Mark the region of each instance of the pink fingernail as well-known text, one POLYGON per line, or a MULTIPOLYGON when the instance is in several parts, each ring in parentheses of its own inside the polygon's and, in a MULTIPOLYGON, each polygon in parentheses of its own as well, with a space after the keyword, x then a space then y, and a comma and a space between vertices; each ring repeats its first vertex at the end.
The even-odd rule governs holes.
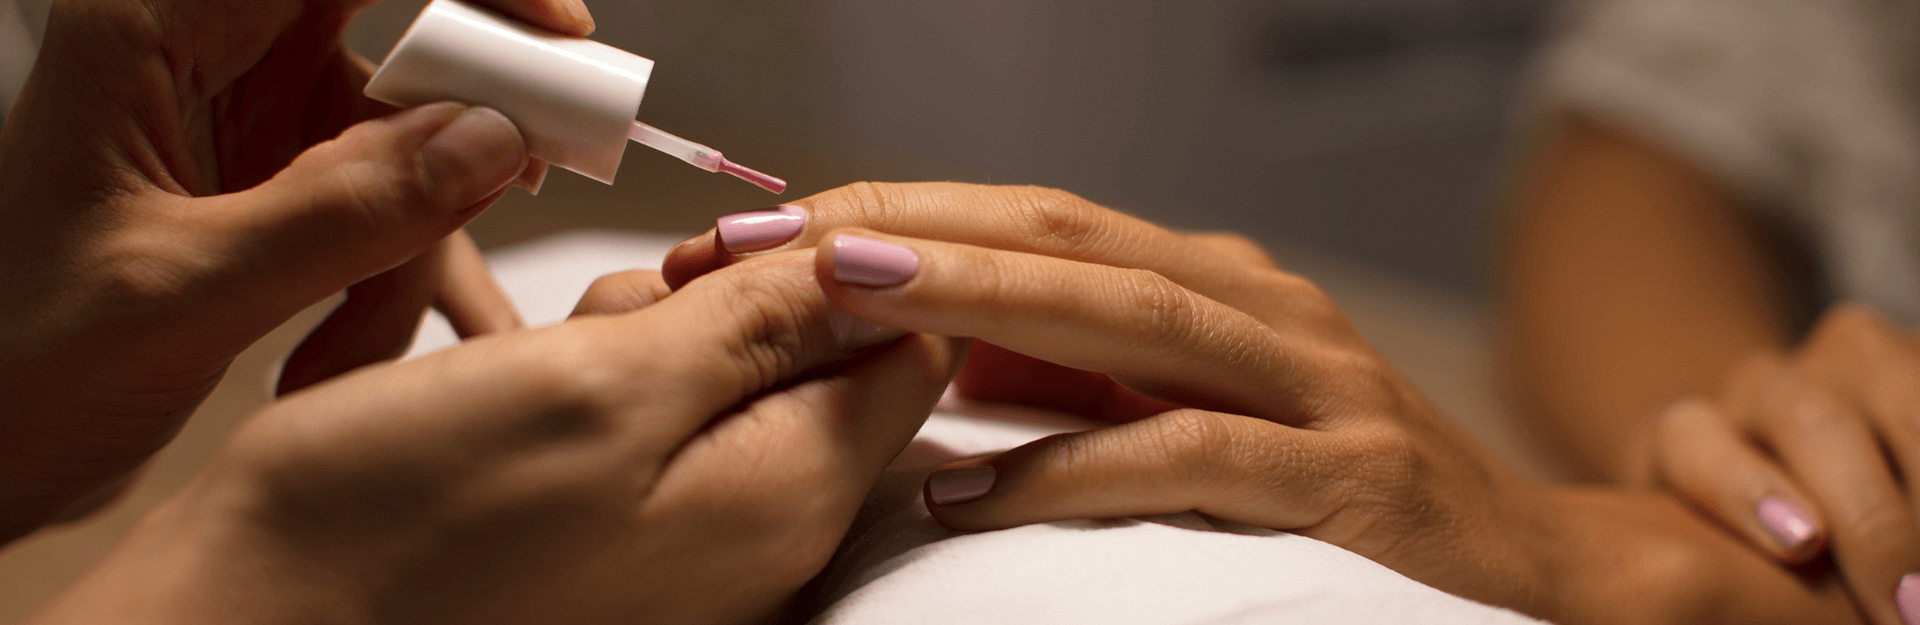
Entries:
POLYGON ((993 486, 996 478, 996 470, 991 466, 979 466, 954 469, 946 469, 933 472, 928 478, 928 491, 935 504, 945 505, 975 500, 987 494, 993 486))
POLYGON ((718 238, 727 252, 737 254, 764 250, 776 247, 789 241, 801 231, 807 222, 807 212, 802 207, 787 205, 769 209, 739 213, 723 217, 718 220, 718 238))
POLYGON ((1920 573, 1911 573, 1903 577, 1896 591, 1895 602, 1904 622, 1908 625, 1920 625, 1920 573))
POLYGON ((1766 497, 1757 505, 1756 512, 1758 518, 1770 533, 1786 547, 1790 550, 1796 549, 1813 537, 1815 530, 1814 525, 1810 518, 1797 507, 1780 497, 1766 497))
POLYGON ((903 283, 915 275, 920 265, 917 255, 909 248, 871 239, 846 235, 840 235, 835 238, 834 247, 835 278, 842 282, 874 287, 886 287, 903 283))

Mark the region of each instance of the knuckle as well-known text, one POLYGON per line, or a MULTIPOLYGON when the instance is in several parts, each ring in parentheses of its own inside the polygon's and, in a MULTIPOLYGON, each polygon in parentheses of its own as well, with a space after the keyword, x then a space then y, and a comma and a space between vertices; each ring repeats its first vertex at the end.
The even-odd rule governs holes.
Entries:
POLYGON ((411 171, 399 171, 347 154, 343 143, 349 137, 342 137, 317 145, 302 156, 302 160, 324 169, 311 188, 311 212, 305 217, 325 227, 355 231, 362 228, 381 228, 389 225, 382 222, 383 217, 392 218, 393 208, 431 206, 437 198, 429 189, 430 182, 423 162, 416 159, 411 171))
POLYGON ((1837 520, 1836 531, 1850 535, 1857 544, 1873 545, 1885 549, 1897 549, 1903 546, 1912 546, 1915 542, 1913 518, 1903 503, 1894 498, 1883 498, 1837 520))
POLYGON ((1843 303, 1830 308, 1816 324, 1807 343, 1809 352, 1820 353, 1836 352, 1856 355, 1873 353, 1883 346, 1902 341, 1900 334, 1884 317, 1867 305, 1856 303, 1843 303))
POLYGON ((1157 346, 1186 345, 1200 319, 1199 303, 1195 294, 1164 276, 1153 271, 1141 269, 1128 269, 1121 273, 1125 296, 1124 309, 1133 312, 1133 328, 1123 328, 1147 339, 1157 346))
POLYGON ((1228 231, 1189 233, 1190 239, 1204 246, 1239 260, 1264 268, 1275 268, 1279 265, 1264 245, 1240 233, 1228 231))
POLYGON ((923 185, 902 183, 869 182, 863 181, 843 186, 816 197, 812 203, 812 210, 822 215, 837 215, 838 225, 863 227, 884 231, 895 231, 894 222, 900 219, 901 207, 915 205, 916 195, 924 194, 923 185))
POLYGON ((1433 473, 1433 467, 1412 438, 1400 426, 1381 424, 1358 433, 1355 443, 1362 457, 1356 461, 1360 469, 1353 474, 1366 482, 1385 486, 1384 492, 1397 492, 1426 482, 1433 473))
POLYGON ((1287 317, 1306 324, 1310 327, 1323 330, 1339 329, 1346 325, 1346 315, 1329 294, 1316 283, 1301 276, 1280 271, 1259 272, 1254 279, 1263 291, 1278 295, 1278 305, 1287 317))
POLYGON ((1164 473, 1176 477, 1179 482, 1205 481, 1216 477, 1229 462, 1234 440, 1233 427, 1218 414, 1189 409, 1165 413, 1158 420, 1157 426, 1143 431, 1149 449, 1157 450, 1164 473))
POLYGON ((580 299, 579 309, 586 312, 603 313, 617 313, 643 308, 660 299, 662 295, 660 287, 664 287, 656 270, 633 270, 601 276, 592 282, 580 299))
POLYGON ((1766 400, 1769 405, 1776 406, 1772 412, 1774 426, 1791 433, 1806 434, 1831 431, 1835 426, 1845 424, 1854 414, 1828 392, 1789 373, 1783 372, 1777 383, 1769 389, 1766 400))
POLYGON ((727 341, 727 359, 740 367, 750 389, 764 388, 775 383, 799 361, 807 345, 805 321, 808 317, 808 306, 797 294, 791 280, 776 279, 765 275, 739 280, 729 280, 718 296, 721 304, 713 308, 726 317, 721 326, 737 338, 727 341))
POLYGON ((1094 206, 1075 194, 1052 188, 1030 186, 1011 189, 1011 210, 1020 230, 1025 232, 1044 249, 1074 255, 1085 252, 1100 243, 1102 234, 1107 230, 1109 213, 1094 206))

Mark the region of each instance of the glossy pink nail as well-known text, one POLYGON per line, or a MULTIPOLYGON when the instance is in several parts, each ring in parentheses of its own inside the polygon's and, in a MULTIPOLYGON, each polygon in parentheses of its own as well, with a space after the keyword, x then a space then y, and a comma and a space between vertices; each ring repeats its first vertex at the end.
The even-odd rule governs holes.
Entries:
POLYGON ((807 212, 802 207, 787 205, 770 209, 733 214, 720 218, 717 227, 718 238, 727 252, 737 254, 766 250, 783 244, 795 237, 807 223, 807 212))
POLYGON ((990 466, 979 466, 934 471, 927 479, 928 492, 935 504, 945 505, 975 500, 987 494, 993 486, 996 479, 996 470, 990 466))
POLYGON ((899 284, 911 279, 916 273, 921 263, 916 254, 909 248, 876 240, 840 234, 834 240, 834 274, 836 279, 843 282, 873 287, 885 287, 899 284))
POLYGON ((1908 625, 1920 625, 1920 573, 1910 573, 1903 577, 1896 591, 1895 598, 1896 606, 1900 613, 1904 622, 1908 625))
POLYGON ((1815 529, 1813 522, 1803 511, 1781 497, 1767 497, 1757 505, 1756 514, 1764 527, 1789 550, 1797 549, 1814 536, 1815 529))

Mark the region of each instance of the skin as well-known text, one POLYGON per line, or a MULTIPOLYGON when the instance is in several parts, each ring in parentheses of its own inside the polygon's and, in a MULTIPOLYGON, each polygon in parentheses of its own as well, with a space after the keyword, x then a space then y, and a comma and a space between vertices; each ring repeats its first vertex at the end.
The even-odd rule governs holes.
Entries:
POLYGON ((918 430, 965 351, 963 342, 898 332, 849 334, 818 285, 810 252, 757 259, 668 296, 657 274, 638 272, 608 277, 589 290, 572 320, 556 326, 490 335, 421 359, 366 367, 287 397, 254 415, 194 483, 158 509, 103 563, 35 617, 33 623, 747 623, 764 621, 825 565, 875 480, 918 430))
POLYGON ((1872 623, 1902 624, 1893 593, 1903 576, 1920 570, 1920 529, 1914 480, 1898 478, 1920 469, 1920 397, 1911 381, 1920 375, 1920 348, 1913 337, 1861 305, 1841 304, 1823 312, 1803 339, 1794 328, 1807 297, 1793 279, 1799 261, 1752 222, 1735 195, 1713 185, 1708 176, 1640 138, 1610 127, 1572 119, 1561 125, 1521 190, 1507 250, 1503 311, 1509 376, 1529 412, 1589 474, 1618 483, 1664 485, 1768 556, 1788 565, 1833 562, 1872 623), (1789 544, 1767 530, 1756 511, 1767 497, 1783 499, 1804 514, 1814 531, 1804 542, 1789 544))
MULTIPOLYGON (((438 305, 469 335, 514 328, 520 323, 459 228, 517 181, 543 170, 528 158, 517 130, 498 114, 447 102, 399 112, 359 95, 370 66, 339 46, 340 29, 366 1, 63 0, 54 6, 39 61, 0 137, 0 341, 0 390, 10 409, 0 421, 0 541, 10 541, 50 522, 73 518, 107 501, 142 463, 171 439, 244 348, 296 313, 345 288, 350 299, 289 364, 286 391, 399 353, 425 305, 438 305), (352 346, 334 338, 364 336, 352 346)), ((492 5, 540 26, 576 35, 591 31, 591 21, 573 0, 503 0, 492 5)))
MULTIPOLYGON (((862 184, 796 202, 809 212, 804 228, 774 252, 813 248, 829 299, 864 319, 903 330, 969 338, 1002 351, 990 362, 971 361, 959 372, 963 394, 990 401, 1026 396, 1034 382, 1006 384, 989 369, 1025 365, 1089 416, 1116 422, 1112 427, 1050 437, 1006 452, 947 465, 943 471, 991 465, 997 478, 986 496, 963 502, 927 502, 937 520, 959 530, 987 530, 1062 519, 1140 515, 1195 510, 1237 522, 1293 531, 1346 547, 1421 581, 1463 596, 1566 623, 1857 622, 1859 615, 1835 578, 1815 570, 1790 572, 1693 513, 1677 498, 1655 492, 1566 487, 1530 481, 1501 464, 1454 426, 1357 334, 1332 302, 1308 281, 1278 269, 1245 240, 1178 234, 1050 189, 943 184, 886 185, 862 184), (838 241, 851 235, 907 247, 921 262, 916 273, 901 283, 877 287, 837 281, 838 241)), ((664 269, 668 283, 696 289, 712 270, 752 257, 729 254, 708 234, 678 247, 664 269)))

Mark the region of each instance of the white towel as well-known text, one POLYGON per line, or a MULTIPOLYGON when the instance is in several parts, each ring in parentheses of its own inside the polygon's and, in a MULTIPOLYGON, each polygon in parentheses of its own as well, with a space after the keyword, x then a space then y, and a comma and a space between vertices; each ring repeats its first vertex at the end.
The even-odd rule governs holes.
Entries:
MULTIPOLYGON (((1002 407, 972 405, 949 398, 931 418, 874 493, 835 561, 794 605, 818 613, 813 622, 826 625, 982 623, 1115 624, 1344 623, 1525 624, 1539 621, 1443 593, 1336 546, 1305 537, 1218 520, 1193 513, 1134 519, 1081 520, 970 534, 952 533, 932 521, 918 495, 924 468, 954 457, 1008 448, 1052 433, 1077 430, 1090 424, 1060 415, 1002 407)), ((488 262, 531 326, 559 322, 596 276, 636 268, 656 268, 679 236, 593 231, 564 234, 489 253, 488 262)), ((445 320, 431 313, 412 352, 413 356, 453 345, 457 339, 445 320)))

